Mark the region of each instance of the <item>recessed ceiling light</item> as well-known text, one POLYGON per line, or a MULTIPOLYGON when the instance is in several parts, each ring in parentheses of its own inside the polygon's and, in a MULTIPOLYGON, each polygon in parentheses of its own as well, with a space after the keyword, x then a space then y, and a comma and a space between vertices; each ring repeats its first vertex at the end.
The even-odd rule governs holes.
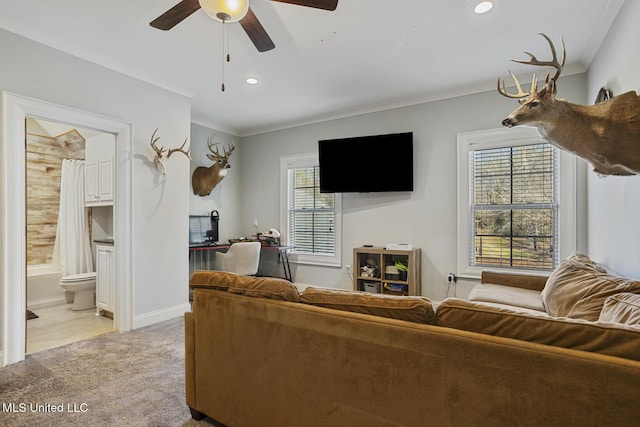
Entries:
POLYGON ((256 85, 260 82, 259 81, 257 78, 253 77, 249 77, 245 79, 245 82, 250 85, 256 85))
POLYGON ((495 4, 491 1, 481 1, 473 9, 474 13, 479 14, 484 14, 488 12, 493 9, 494 5, 495 4))

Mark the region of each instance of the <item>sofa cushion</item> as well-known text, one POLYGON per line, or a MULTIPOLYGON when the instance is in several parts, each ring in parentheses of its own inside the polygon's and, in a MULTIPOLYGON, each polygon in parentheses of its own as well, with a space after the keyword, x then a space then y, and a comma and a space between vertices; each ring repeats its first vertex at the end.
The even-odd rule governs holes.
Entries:
POLYGON ((400 320, 429 324, 435 324, 435 314, 430 300, 426 297, 414 296, 396 296, 355 291, 324 289, 309 287, 300 296, 300 301, 307 304, 340 310, 372 315, 400 320))
POLYGON ((254 297, 260 297, 284 301, 299 302, 299 294, 297 288, 291 283, 286 280, 278 278, 262 277, 257 278, 246 278, 250 280, 238 280, 228 287, 228 292, 254 297))
POLYGON ((211 288, 221 290, 226 290, 229 292, 254 297, 262 297, 271 299, 295 302, 299 302, 299 294, 297 288, 291 283, 283 279, 268 277, 256 277, 218 271, 195 271, 191 277, 190 284, 191 288, 211 288))
POLYGON ((190 288, 204 288, 221 290, 226 291, 228 287, 229 279, 226 275, 232 273, 223 273, 218 271, 204 270, 197 270, 192 275, 189 281, 190 288))
POLYGON ((533 290, 540 292, 544 288, 548 275, 541 276, 543 275, 524 274, 516 272, 497 271, 487 270, 483 270, 481 274, 481 284, 491 284, 500 285, 533 290))
POLYGON ((613 322, 640 327, 640 295, 629 293, 621 293, 608 297, 605 301, 603 308, 600 314, 599 321, 613 322))
POLYGON ((472 302, 449 297, 439 304, 437 308, 438 325, 457 329, 560 347, 600 353, 640 361, 640 328, 626 326, 603 322, 591 322, 579 319, 561 318, 552 317, 545 313, 526 309, 516 310, 490 303, 472 302))
POLYGON ((557 317, 570 317, 593 321, 597 321, 605 301, 608 297, 622 292, 640 293, 640 281, 628 279, 605 273, 598 266, 585 255, 575 253, 561 261, 559 265, 551 274, 541 294, 545 308, 548 314, 557 317))
POLYGON ((526 308, 542 312, 546 312, 542 302, 540 291, 500 285, 488 284, 480 284, 473 287, 468 298, 471 301, 488 302, 526 308))

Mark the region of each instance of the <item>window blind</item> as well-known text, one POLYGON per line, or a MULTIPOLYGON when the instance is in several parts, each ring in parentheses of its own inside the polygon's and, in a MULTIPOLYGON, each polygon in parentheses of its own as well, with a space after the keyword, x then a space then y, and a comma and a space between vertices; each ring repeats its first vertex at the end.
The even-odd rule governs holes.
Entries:
POLYGON ((558 151, 547 143, 470 151, 470 167, 472 220, 470 242, 471 265, 550 270, 557 265, 558 243, 558 151))
POLYGON ((320 193, 319 184, 319 167, 312 167, 296 168, 288 170, 288 188, 289 192, 288 205, 289 241, 294 247, 295 252, 300 253, 326 255, 333 255, 335 251, 335 204, 334 194, 328 193, 320 193))

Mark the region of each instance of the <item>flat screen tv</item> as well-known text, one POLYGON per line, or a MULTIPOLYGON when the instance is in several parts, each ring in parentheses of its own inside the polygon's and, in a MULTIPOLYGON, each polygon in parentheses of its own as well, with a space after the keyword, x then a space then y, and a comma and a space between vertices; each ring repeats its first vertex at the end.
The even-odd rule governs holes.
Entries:
POLYGON ((320 191, 326 193, 343 192, 390 192, 413 191, 413 132, 326 140, 318 141, 319 159, 320 191))

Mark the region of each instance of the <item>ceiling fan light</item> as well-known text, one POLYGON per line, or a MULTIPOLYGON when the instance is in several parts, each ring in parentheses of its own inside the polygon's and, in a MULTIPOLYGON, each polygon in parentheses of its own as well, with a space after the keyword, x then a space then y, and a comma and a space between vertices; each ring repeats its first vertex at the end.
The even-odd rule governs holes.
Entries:
POLYGON ((237 22, 243 18, 247 14, 249 7, 249 0, 199 0, 200 5, 207 15, 216 20, 227 23, 237 22))

